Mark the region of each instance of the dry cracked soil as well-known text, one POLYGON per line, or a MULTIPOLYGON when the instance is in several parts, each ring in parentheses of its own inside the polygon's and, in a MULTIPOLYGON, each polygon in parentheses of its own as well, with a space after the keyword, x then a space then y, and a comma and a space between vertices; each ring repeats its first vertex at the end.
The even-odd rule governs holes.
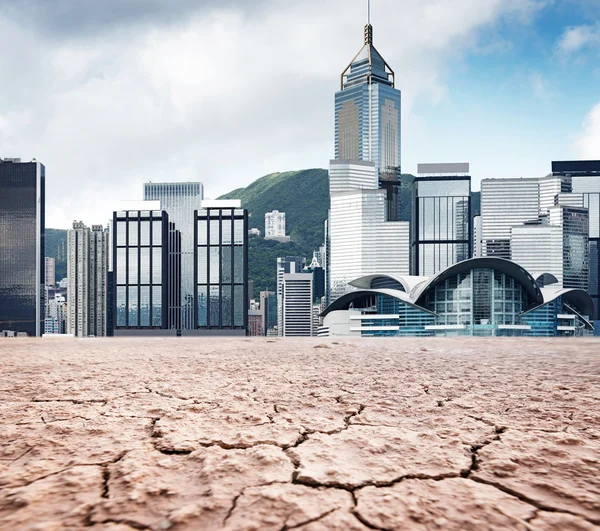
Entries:
POLYGON ((165 530, 413 530, 474 531, 487 530, 570 531, 600 529, 600 339, 367 339, 363 340, 281 339, 8 339, 0 341, 0 530, 69 530, 89 528, 96 531, 165 530))

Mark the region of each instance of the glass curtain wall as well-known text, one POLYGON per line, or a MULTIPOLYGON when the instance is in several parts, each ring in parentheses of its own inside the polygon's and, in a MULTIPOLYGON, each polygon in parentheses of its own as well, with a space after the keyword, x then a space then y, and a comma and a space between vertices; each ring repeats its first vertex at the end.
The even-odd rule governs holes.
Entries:
POLYGON ((240 209, 217 209, 201 209, 197 213, 195 241, 196 245, 196 324, 198 329, 245 329, 247 325, 248 290, 247 255, 247 211, 240 209))
POLYGON ((166 213, 159 211, 131 211, 115 213, 113 221, 114 225, 114 250, 115 298, 114 302, 115 314, 115 328, 132 329, 167 328, 165 307, 167 286, 166 282, 167 272, 167 232, 168 222, 166 213))
POLYGON ((413 259, 413 274, 420 276, 433 276, 455 264, 470 258, 472 254, 471 233, 471 220, 470 177, 438 176, 415 178, 413 196, 414 210, 412 247, 413 259))

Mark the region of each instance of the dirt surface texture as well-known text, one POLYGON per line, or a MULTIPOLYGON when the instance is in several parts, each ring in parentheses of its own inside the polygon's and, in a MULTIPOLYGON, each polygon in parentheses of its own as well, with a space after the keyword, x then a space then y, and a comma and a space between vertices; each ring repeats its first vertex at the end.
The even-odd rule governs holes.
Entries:
POLYGON ((487 530, 570 531, 600 529, 600 340, 592 339, 318 339, 19 339, 0 339, 0 530, 66 530, 90 528, 97 531, 164 530, 406 530, 477 531, 487 530))

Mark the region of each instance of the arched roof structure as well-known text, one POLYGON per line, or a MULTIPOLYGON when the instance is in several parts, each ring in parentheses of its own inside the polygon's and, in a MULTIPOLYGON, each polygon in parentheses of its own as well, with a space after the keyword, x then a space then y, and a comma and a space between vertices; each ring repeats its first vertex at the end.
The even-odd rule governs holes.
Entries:
POLYGON ((537 281, 542 280, 543 286, 547 286, 559 283, 559 281, 556 276, 550 273, 546 272, 535 272, 537 273, 532 273, 532 277, 537 281))
POLYGON ((334 311, 347 310, 351 304, 367 298, 379 295, 385 295, 399 300, 415 308, 428 313, 434 313, 419 306, 412 301, 409 295, 399 290, 381 289, 368 289, 350 292, 340 297, 333 302, 325 309, 321 315, 323 317, 334 311))
POLYGON ((381 273, 383 274, 374 274, 361 277, 349 283, 352 286, 361 289, 375 289, 371 286, 374 280, 386 278, 396 282, 402 286, 404 292, 409 293, 418 285, 423 282, 428 280, 428 277, 404 275, 400 275, 381 273))
POLYGON ((481 258, 475 258, 463 261, 448 268, 426 282, 419 284, 411 294, 411 298, 418 304, 429 289, 443 281, 459 273, 467 272, 476 269, 491 269, 499 271, 512 277, 521 284, 536 306, 544 303, 544 299, 542 293, 533 276, 522 267, 514 262, 502 258, 492 257, 483 257, 481 258))

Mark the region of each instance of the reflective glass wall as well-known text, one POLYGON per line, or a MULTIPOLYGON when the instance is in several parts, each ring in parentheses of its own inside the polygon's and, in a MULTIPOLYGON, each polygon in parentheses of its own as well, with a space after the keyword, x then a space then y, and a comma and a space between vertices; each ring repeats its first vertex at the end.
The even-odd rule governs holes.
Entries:
POLYGON ((21 162, 17 160, 9 162, 0 160, 0 331, 7 330, 26 333, 31 336, 40 336, 44 330, 45 254, 44 249, 45 217, 45 167, 38 162, 21 162))
POLYGON ((169 310, 179 298, 179 287, 175 273, 178 265, 176 255, 178 235, 169 224, 166 212, 158 211, 127 211, 114 213, 113 219, 114 235, 113 243, 114 289, 114 321, 115 329, 127 329, 178 328, 178 322, 169 322, 169 310), (170 255, 169 250, 175 251, 170 255))
POLYGON ((196 214, 195 252, 196 317, 195 321, 197 329, 233 330, 245 330, 247 326, 248 312, 248 274, 247 243, 248 239, 247 218, 247 211, 242 209, 212 208, 198 210, 196 214))
POLYGON ((434 276, 451 266, 472 257, 471 202, 470 194, 471 182, 470 176, 430 176, 432 177, 416 177, 413 187, 412 262, 412 274, 419 276, 434 276))
POLYGON ((180 318, 181 324, 176 328, 194 329, 194 242, 194 212, 201 208, 201 203, 203 199, 203 185, 199 182, 172 182, 168 183, 144 183, 144 200, 160 200, 161 209, 168 213, 169 221, 175 224, 175 229, 181 233, 181 271, 180 318))

